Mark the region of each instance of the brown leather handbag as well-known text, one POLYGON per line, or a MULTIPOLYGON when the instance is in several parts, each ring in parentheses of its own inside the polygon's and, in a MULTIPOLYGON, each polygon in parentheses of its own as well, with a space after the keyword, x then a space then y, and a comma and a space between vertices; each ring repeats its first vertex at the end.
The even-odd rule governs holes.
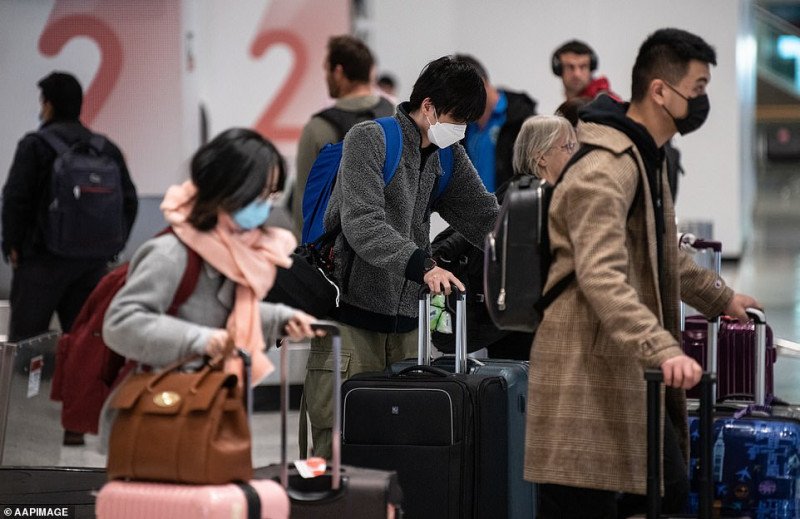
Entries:
POLYGON ((223 372, 224 356, 218 357, 204 364, 200 370, 193 372, 180 372, 181 366, 199 357, 195 356, 170 365, 159 373, 135 373, 123 382, 110 404, 118 413, 111 432, 107 462, 108 479, 128 479, 197 484, 221 484, 252 479, 251 438, 245 402, 236 375, 223 372))

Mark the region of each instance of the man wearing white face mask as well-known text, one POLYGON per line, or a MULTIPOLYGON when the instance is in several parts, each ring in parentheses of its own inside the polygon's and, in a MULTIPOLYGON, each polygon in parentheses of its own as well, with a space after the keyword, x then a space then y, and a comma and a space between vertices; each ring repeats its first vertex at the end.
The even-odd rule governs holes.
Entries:
MULTIPOLYGON (((337 317, 342 326, 343 349, 343 379, 364 371, 381 371, 397 360, 416 356, 418 295, 421 284, 425 284, 434 292, 450 292, 451 283, 463 289, 463 285, 452 273, 437 266, 430 253, 430 212, 436 211, 473 244, 482 248, 483 239, 493 226, 499 209, 495 197, 487 192, 459 141, 464 137, 467 123, 478 119, 484 112, 486 97, 483 81, 472 65, 445 56, 428 64, 414 85, 410 101, 399 105, 395 117, 402 139, 402 151, 390 183, 385 184, 383 170, 386 154, 386 141, 382 127, 371 121, 355 125, 345 137, 341 165, 325 218, 325 229, 342 228, 334 246, 336 274, 342 290, 341 303, 337 317), (452 176, 443 182, 442 156, 452 157, 452 176)), ((329 339, 323 338, 312 341, 304 393, 317 456, 329 456, 331 419, 330 388, 331 367, 329 339)))

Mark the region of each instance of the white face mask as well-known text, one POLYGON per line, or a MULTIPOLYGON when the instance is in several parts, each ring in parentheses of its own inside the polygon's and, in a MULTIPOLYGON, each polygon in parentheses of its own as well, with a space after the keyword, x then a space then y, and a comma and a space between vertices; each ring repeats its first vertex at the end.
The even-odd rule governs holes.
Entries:
POLYGON ((467 124, 462 124, 444 123, 439 122, 434 108, 434 115, 436 119, 436 124, 431 124, 428 118, 429 126, 427 133, 428 137, 431 142, 440 148, 445 148, 463 139, 465 135, 467 124))

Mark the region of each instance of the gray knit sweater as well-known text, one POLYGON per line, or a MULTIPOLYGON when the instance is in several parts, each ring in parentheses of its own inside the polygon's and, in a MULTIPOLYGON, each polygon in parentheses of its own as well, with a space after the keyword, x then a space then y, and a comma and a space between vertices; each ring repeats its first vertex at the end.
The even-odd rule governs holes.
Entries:
MULTIPOLYGON (((420 148, 421 136, 418 127, 408 115, 405 102, 399 106, 396 116, 402 129, 403 147, 400 162, 390 183, 384 187, 382 170, 385 159, 385 137, 379 125, 372 121, 354 125, 345 138, 341 165, 325 218, 326 229, 333 229, 341 222, 342 231, 335 244, 336 274, 343 289, 342 302, 337 319, 346 324, 378 332, 408 332, 417 327, 418 293, 422 282, 424 258, 430 255, 430 197, 441 170, 438 154, 420 148)), ((474 167, 459 143, 453 146, 454 170, 449 185, 433 209, 473 244, 482 248, 485 235, 492 229, 498 212, 496 197, 486 191, 474 167)))
MULTIPOLYGON (((103 337, 110 349, 126 357, 158 368, 194 353, 203 353, 213 330, 225 327, 234 302, 235 283, 204 262, 194 291, 174 316, 167 314, 187 264, 188 254, 185 246, 171 233, 146 241, 136 252, 131 260, 126 283, 114 297, 105 315, 103 337)), ((286 305, 261 302, 260 313, 265 339, 280 335, 286 323, 296 311, 286 305)))

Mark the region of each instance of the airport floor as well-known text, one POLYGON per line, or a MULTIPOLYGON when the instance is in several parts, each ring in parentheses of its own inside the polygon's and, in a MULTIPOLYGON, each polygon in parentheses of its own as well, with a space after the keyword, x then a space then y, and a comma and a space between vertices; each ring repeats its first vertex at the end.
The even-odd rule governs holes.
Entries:
MULTIPOLYGON (((800 174, 795 167, 774 167, 760 173, 752 237, 739 261, 723 263, 723 275, 728 283, 738 291, 755 296, 764 306, 767 318, 777 337, 800 343, 800 203, 800 174)), ((21 416, 17 416, 7 432, 4 465, 50 465, 99 467, 105 465, 105 457, 97 452, 98 438, 87 435, 87 445, 80 447, 62 447, 58 430, 47 432, 43 424, 58 418, 58 406, 44 398, 37 398, 38 403, 29 407, 21 416)), ((276 412, 258 412, 253 418, 254 462, 258 466, 276 462, 280 459, 280 414, 276 412)), ((780 354, 775 369, 776 394, 789 402, 800 403, 800 356, 780 354)), ((288 451, 290 460, 298 455, 297 438, 298 413, 294 410, 288 414, 288 451)))

